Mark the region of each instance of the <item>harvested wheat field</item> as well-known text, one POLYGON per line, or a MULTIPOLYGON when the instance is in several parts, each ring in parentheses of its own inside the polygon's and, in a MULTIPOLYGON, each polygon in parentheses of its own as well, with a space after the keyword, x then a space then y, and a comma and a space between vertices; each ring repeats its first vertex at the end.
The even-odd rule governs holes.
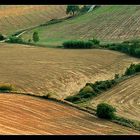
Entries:
POLYGON ((106 92, 99 96, 94 98, 91 102, 92 106, 96 107, 97 104, 103 102, 109 103, 115 107, 116 107, 117 111, 118 112, 115 112, 121 116, 131 119, 140 121, 140 88, 140 75, 137 75, 124 81, 120 83, 112 89, 106 92))
POLYGON ((88 82, 94 82, 98 80, 102 80, 109 79, 114 77, 115 73, 123 73, 128 66, 132 63, 136 63, 140 62, 140 59, 133 58, 126 55, 125 54, 107 50, 92 49, 83 50, 61 49, 46 48, 30 46, 14 44, 2 44, 1 42, 0 47, 1 48, 0 55, 0 83, 10 83, 16 86, 19 91, 30 92, 28 93, 39 95, 45 95, 49 93, 56 98, 63 99, 70 95, 74 94, 78 91, 88 82))
POLYGON ((99 119, 94 116, 82 111, 68 105, 64 105, 64 104, 52 101, 40 99, 36 97, 26 96, 28 95, 4 94, 0 94, 0 107, 1 105, 0 114, 0 134, 54 134, 59 134, 63 135, 68 134, 95 134, 93 135, 100 134, 140 134, 140 132, 131 129, 108 121, 99 119))
POLYGON ((33 27, 46 22, 52 19, 65 17, 66 16, 65 9, 66 6, 64 5, 27 5, 12 5, 2 6, 1 4, 0 9, 0 31, 3 35, 4 34, 8 35, 14 32, 19 30, 24 29, 31 27, 33 27))

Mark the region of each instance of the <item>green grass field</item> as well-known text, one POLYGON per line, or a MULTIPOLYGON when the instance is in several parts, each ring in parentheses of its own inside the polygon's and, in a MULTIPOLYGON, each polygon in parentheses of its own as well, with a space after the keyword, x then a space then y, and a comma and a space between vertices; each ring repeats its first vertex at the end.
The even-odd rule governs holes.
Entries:
POLYGON ((113 6, 103 6, 92 11, 92 12, 76 17, 75 18, 66 20, 62 22, 47 26, 39 27, 28 32, 22 35, 22 36, 26 41, 31 38, 34 31, 38 31, 40 38, 40 42, 39 40, 38 44, 49 45, 59 45, 63 42, 67 40, 78 39, 83 40, 87 40, 93 37, 102 40, 100 41, 104 43, 109 42, 118 42, 129 39, 138 38, 140 37, 140 25, 139 27, 140 21, 140 6, 119 6, 115 5, 113 6))

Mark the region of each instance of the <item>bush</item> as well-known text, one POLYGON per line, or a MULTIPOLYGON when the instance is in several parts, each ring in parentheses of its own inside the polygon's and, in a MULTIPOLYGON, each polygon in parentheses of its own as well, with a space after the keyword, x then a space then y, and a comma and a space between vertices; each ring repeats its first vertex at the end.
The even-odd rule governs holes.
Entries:
POLYGON ((134 73, 140 72, 140 64, 131 64, 126 70, 124 75, 129 75, 127 76, 131 75, 136 74, 134 73))
POLYGON ((8 84, 2 84, 4 85, 0 85, 0 92, 6 92, 14 90, 13 89, 12 85, 8 84))
POLYGON ((136 48, 138 49, 135 49, 135 53, 137 57, 140 57, 140 48, 136 48))
POLYGON ((100 118, 108 119, 112 119, 116 117, 115 116, 114 112, 117 112, 115 111, 117 110, 110 105, 105 103, 101 103, 97 105, 97 116, 100 118))
POLYGON ((39 37, 38 32, 34 32, 32 37, 34 42, 38 42, 39 41, 39 37))
POLYGON ((100 44, 100 41, 96 39, 93 38, 92 40, 88 40, 91 41, 93 44, 98 45, 100 44))
POLYGON ((0 41, 5 39, 5 38, 1 33, 0 36, 0 41))
POLYGON ((8 38, 10 39, 5 42, 14 43, 23 43, 23 41, 21 37, 18 37, 12 36, 8 38))
POLYGON ((88 41, 67 41, 63 43, 63 47, 65 48, 78 49, 87 49, 92 48, 93 44, 92 42, 88 41))

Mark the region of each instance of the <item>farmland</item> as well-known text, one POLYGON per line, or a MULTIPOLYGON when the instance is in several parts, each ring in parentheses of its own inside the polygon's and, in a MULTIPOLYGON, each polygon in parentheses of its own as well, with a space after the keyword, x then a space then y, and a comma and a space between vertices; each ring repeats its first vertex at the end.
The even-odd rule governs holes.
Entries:
MULTIPOLYGON (((23 38, 12 38, 24 40, 18 44, 9 42, 9 43, 4 42, 5 40, 1 39, 0 48, 0 85, 7 83, 11 84, 14 88, 15 91, 8 93, 1 90, 0 99, 0 134, 69 134, 140 134, 140 131, 135 130, 124 126, 106 120, 97 118, 95 114, 95 109, 99 103, 105 102, 108 103, 117 109, 116 114, 130 120, 140 122, 140 98, 139 94, 140 78, 139 74, 128 77, 118 78, 120 82, 112 88, 93 98, 72 106, 65 103, 64 104, 66 97, 77 94, 85 85, 87 83, 93 83, 97 81, 114 79, 115 74, 122 75, 130 64, 135 63, 140 63, 140 59, 139 58, 131 57, 130 52, 137 53, 138 57, 140 50, 139 48, 133 49, 125 46, 129 53, 127 54, 105 49, 104 43, 108 43, 125 41, 128 39, 139 39, 140 35, 140 6, 117 6, 102 6, 96 9, 91 12, 76 16, 72 18, 66 18, 66 5, 30 5, 14 6, 0 6, 0 34, 10 36, 24 29, 34 28, 27 31, 20 36, 23 38), (70 49, 62 48, 61 46, 64 41, 73 40, 73 42, 76 40, 88 40, 92 38, 100 39, 102 47, 98 46, 93 49, 70 49), (39 36, 39 41, 35 43, 32 42, 33 38, 32 37, 35 30, 39 36), (44 99, 22 94, 30 94, 36 96, 44 96, 44 99), (53 19, 58 19, 62 21, 59 23, 55 23, 53 19), (94 110, 94 114, 86 113, 90 110, 94 110), (88 108, 83 108, 87 111, 82 111, 81 107, 85 106, 88 108), (53 24, 47 24, 50 20, 54 22, 53 24)), ((140 43, 133 43, 139 47, 140 43)), ((95 46, 90 42, 92 46, 91 47, 95 46)))
POLYGON ((108 42, 118 42, 123 41, 129 39, 136 39, 140 37, 140 6, 130 5, 121 6, 115 5, 112 5, 108 6, 103 6, 93 11, 77 17, 76 18, 67 20, 61 23, 57 23, 57 24, 44 27, 39 27, 30 31, 26 33, 22 36, 25 40, 27 40, 32 37, 32 33, 37 30, 40 36, 40 40, 37 44, 43 44, 49 45, 51 44, 56 45, 60 45, 63 41, 70 40, 78 39, 85 40, 89 39, 93 37, 98 39, 105 43, 108 42))
POLYGON ((140 88, 139 90, 140 82, 139 84, 140 79, 140 75, 136 75, 136 76, 130 78, 120 83, 116 86, 110 90, 97 97, 96 97, 90 102, 92 107, 96 107, 97 104, 101 102, 105 102, 110 104, 117 108, 117 114, 118 114, 127 118, 140 121, 140 113, 139 115, 140 109, 140 95, 139 97, 140 88))
POLYGON ((24 5, 16 6, 14 5, 10 6, 6 5, 8 6, 0 6, 0 31, 2 34, 9 35, 13 33, 14 32, 31 27, 33 27, 43 23, 45 23, 50 20, 53 19, 57 18, 64 17, 66 16, 65 11, 65 6, 61 5, 48 5, 50 6, 42 5, 30 5, 28 6, 24 5))
POLYGON ((50 93, 53 95, 51 96, 61 99, 63 99, 71 94, 75 94, 78 91, 88 82, 94 82, 97 80, 109 79, 114 77, 115 73, 123 73, 126 68, 132 63, 136 63, 140 62, 140 60, 126 55, 122 53, 115 52, 106 50, 100 50, 96 49, 92 50, 76 50, 58 49, 37 47, 25 45, 11 44, 1 43, 0 59, 0 63, 1 67, 0 72, 0 83, 10 83, 16 86, 20 92, 21 91, 28 92, 32 94, 43 95, 50 93))
POLYGON ((112 123, 111 122, 99 119, 94 116, 87 113, 74 108, 70 106, 55 102, 36 98, 37 97, 32 97, 23 95, 9 94, 0 94, 0 104, 1 108, 0 113, 0 134, 26 134, 24 135, 31 134, 46 134, 50 135, 55 134, 63 135, 68 134, 93 134, 97 135, 102 134, 129 134, 133 135, 136 134, 140 134, 140 132, 133 130, 129 128, 112 123))

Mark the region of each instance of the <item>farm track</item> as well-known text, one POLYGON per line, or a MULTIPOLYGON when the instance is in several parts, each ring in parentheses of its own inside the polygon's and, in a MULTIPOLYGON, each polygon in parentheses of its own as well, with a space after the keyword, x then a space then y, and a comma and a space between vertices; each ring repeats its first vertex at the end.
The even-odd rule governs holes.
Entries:
POLYGON ((24 5, 25 6, 1 6, 0 9, 0 32, 7 35, 12 34, 12 33, 22 29, 25 29, 31 27, 36 26, 40 24, 44 23, 54 18, 59 18, 64 17, 66 16, 65 11, 65 5, 51 5, 47 6, 43 5, 38 5, 34 6, 32 5, 28 6, 24 5))
POLYGON ((124 81, 120 83, 116 86, 110 90, 102 94, 97 97, 96 97, 90 102, 92 106, 93 107, 95 108, 99 103, 104 102, 108 103, 114 106, 117 110, 117 114, 124 117, 134 120, 136 120, 140 122, 140 89, 139 90, 140 84, 140 75, 137 75, 124 81))
POLYGON ((63 135, 68 134, 90 134, 94 135, 101 134, 101 135, 108 134, 132 134, 132 135, 136 134, 140 134, 140 132, 108 121, 99 119, 92 115, 88 113, 79 110, 68 105, 64 105, 64 104, 48 100, 38 99, 40 98, 25 95, 9 94, 2 94, 1 92, 0 97, 0 104, 1 108, 0 113, 0 134, 5 134, 3 135, 12 134, 26 134, 24 135, 31 134, 50 134, 48 135, 57 134, 63 135))
POLYGON ((10 83, 16 86, 19 91, 29 92, 38 95, 45 95, 49 93, 55 98, 63 99, 70 95, 74 94, 80 90, 87 82, 94 82, 100 80, 110 79, 114 77, 115 73, 119 73, 122 74, 128 66, 132 63, 139 63, 140 60, 126 55, 121 53, 116 52, 107 50, 100 50, 96 49, 88 50, 77 50, 57 49, 37 47, 25 45, 11 44, 1 43, 0 45, 1 49, 0 54, 0 63, 1 67, 0 72, 0 83, 10 83))

